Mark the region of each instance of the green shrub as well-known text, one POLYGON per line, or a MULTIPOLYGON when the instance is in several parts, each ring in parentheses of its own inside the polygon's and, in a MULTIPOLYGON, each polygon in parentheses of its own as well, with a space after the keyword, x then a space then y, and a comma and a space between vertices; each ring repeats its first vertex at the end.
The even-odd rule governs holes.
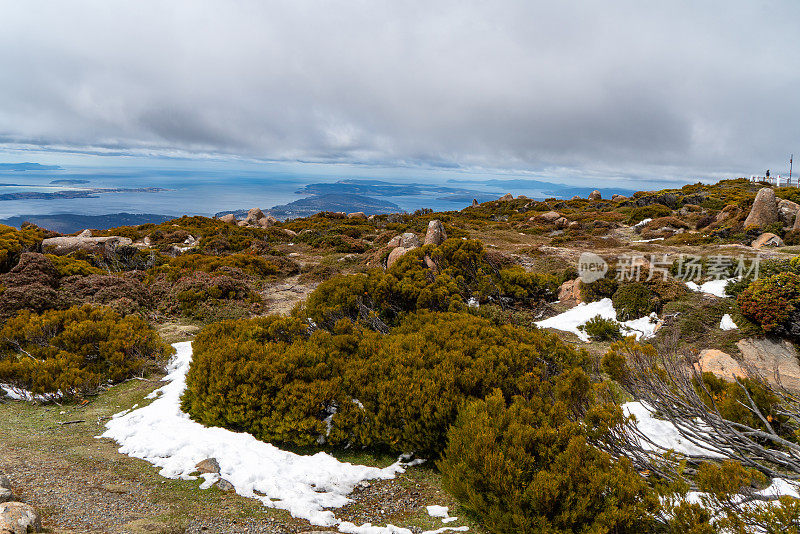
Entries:
POLYGON ((106 274, 103 270, 90 264, 89 262, 69 256, 59 256, 47 254, 46 255, 57 269, 59 277, 75 276, 74 275, 86 276, 93 274, 106 274))
POLYGON ((800 301, 800 275, 793 272, 785 272, 756 280, 740 293, 737 300, 743 314, 757 322, 767 332, 789 335, 796 338, 800 337, 800 317, 797 312, 800 301))
POLYGON ((598 410, 584 421, 578 414, 584 413, 590 393, 590 380, 580 369, 574 369, 556 378, 553 384, 544 380, 531 380, 524 396, 517 396, 508 404, 499 391, 484 400, 471 403, 461 410, 455 424, 448 433, 448 444, 439 466, 445 487, 494 534, 515 534, 592 532, 638 533, 651 531, 655 524, 654 515, 660 506, 655 494, 626 458, 615 461, 589 443, 588 434, 603 430, 614 422, 598 410))
POLYGON ((13 267, 21 253, 27 251, 34 251, 38 249, 45 235, 45 231, 35 226, 28 226, 20 230, 4 225, 0 225, 0 272, 6 272, 13 267))
POLYGON ((635 282, 623 285, 613 294, 612 301, 617 314, 617 319, 621 321, 633 320, 648 315, 653 312, 657 312, 660 307, 660 302, 656 294, 649 289, 642 283, 635 282))
POLYGON ((322 283, 309 297, 304 307, 296 313, 300 316, 310 318, 321 326, 330 329, 341 318, 357 319, 373 312, 383 321, 393 324, 401 314, 425 309, 436 311, 463 311, 469 299, 474 298, 481 302, 491 301, 501 305, 528 304, 543 300, 553 300, 558 286, 558 276, 530 273, 518 266, 497 270, 489 262, 480 241, 449 239, 439 247, 429 245, 409 251, 388 270, 374 269, 367 274, 350 276, 338 276, 322 283), (433 269, 427 264, 426 257, 434 264, 433 269))
POLYGON ((148 364, 165 359, 172 349, 161 342, 156 332, 143 320, 134 316, 122 317, 108 308, 95 308, 85 305, 59 311, 49 311, 40 315, 26 311, 7 321, 0 334, 0 381, 36 394, 70 399, 95 392, 103 385, 120 381, 142 372, 148 364))
POLYGON ((386 336, 342 319, 330 331, 318 330, 309 335, 306 324, 298 319, 274 316, 208 325, 195 339, 193 361, 187 377, 187 389, 182 402, 185 411, 203 424, 250 432, 259 439, 303 446, 319 445, 368 447, 399 452, 415 451, 427 457, 437 457, 444 448, 446 432, 464 401, 482 398, 497 388, 512 396, 528 378, 560 367, 586 364, 587 356, 565 345, 554 335, 508 326, 498 326, 485 319, 466 314, 423 312, 411 315, 386 336))
POLYGON ((666 206, 659 204, 651 204, 651 205, 634 208, 630 213, 628 220, 628 224, 636 224, 645 219, 655 219, 672 215, 672 210, 666 206))
POLYGON ((619 287, 618 281, 614 279, 614 275, 609 271, 605 277, 590 283, 581 282, 581 299, 585 302, 593 302, 612 297, 619 287))
POLYGON ((592 339, 596 341, 612 341, 621 339, 622 335, 619 323, 613 320, 604 318, 599 315, 592 318, 579 328, 584 331, 592 339))

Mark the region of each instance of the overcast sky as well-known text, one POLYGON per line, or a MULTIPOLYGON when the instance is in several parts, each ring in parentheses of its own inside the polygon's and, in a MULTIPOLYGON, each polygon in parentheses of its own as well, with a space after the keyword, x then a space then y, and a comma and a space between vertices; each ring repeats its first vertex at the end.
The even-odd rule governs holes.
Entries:
POLYGON ((662 173, 672 177, 725 174, 750 175, 771 168, 774 175, 788 167, 788 152, 800 151, 800 2, 744 0, 464 1, 210 1, 194 0, 70 1, 0 0, 0 150, 28 145, 53 150, 106 151, 201 157, 211 154, 283 160, 527 170, 555 168, 591 173, 662 173))

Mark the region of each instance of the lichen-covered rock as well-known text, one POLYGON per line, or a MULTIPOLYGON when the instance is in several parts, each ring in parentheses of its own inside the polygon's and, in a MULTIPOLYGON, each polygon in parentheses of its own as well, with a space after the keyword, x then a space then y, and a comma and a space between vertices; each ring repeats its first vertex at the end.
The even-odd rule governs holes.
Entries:
POLYGON ((13 492, 11 488, 11 484, 9 479, 4 474, 0 473, 0 503, 13 500, 13 492))
POLYGON ((257 225, 261 227, 262 228, 267 228, 272 226, 277 223, 277 219, 275 217, 271 216, 264 216, 257 221, 257 225))
POLYGON ((79 250, 91 252, 100 252, 111 251, 116 248, 122 246, 128 246, 132 245, 132 239, 125 237, 116 236, 100 237, 84 237, 77 236, 73 237, 55 237, 42 240, 42 248, 43 252, 57 255, 66 255, 79 250))
POLYGON ((553 222, 557 220, 563 216, 559 213, 555 211, 550 211, 542 214, 538 216, 539 218, 544 220, 548 222, 553 222))
POLYGON ((716 349, 706 349, 700 352, 698 362, 694 365, 699 373, 709 372, 722 379, 730 381, 747 377, 746 373, 739 363, 731 355, 716 349))
POLYGON ((569 280, 560 285, 558 292, 558 300, 563 303, 576 304, 582 302, 581 295, 581 281, 579 277, 574 280, 569 280))
POLYGON ((40 517, 34 508, 28 504, 17 502, 8 502, 0 504, 0 534, 26 534, 30 532, 42 532, 42 527, 40 517))
POLYGON ((756 239, 750 244, 754 248, 759 249, 763 247, 779 247, 784 246, 784 242, 780 237, 775 234, 771 233, 763 233, 756 239))
POLYGON ((779 215, 784 225, 790 227, 794 224, 797 215, 800 210, 800 205, 792 201, 784 199, 780 199, 777 204, 779 215))
POLYGON ((745 228, 752 226, 759 227, 763 227, 774 223, 780 221, 780 217, 777 202, 773 188, 766 187, 759 190, 757 194, 750 212, 744 223, 745 228))
POLYGON ((198 472, 203 473, 220 473, 220 467, 218 461, 214 458, 206 458, 196 464, 196 468, 198 472))
POLYGON ((780 380, 781 385, 795 391, 800 391, 800 365, 797 352, 793 345, 785 340, 775 340, 767 338, 749 338, 738 341, 737 346, 742 354, 745 365, 753 368, 768 381, 774 383, 780 380))
POLYGON ((407 232, 400 235, 393 237, 389 242, 387 246, 391 248, 401 247, 408 248, 412 248, 420 246, 420 241, 418 237, 414 234, 410 232, 407 232))
POLYGON ((409 251, 413 249, 411 248, 402 247, 398 246, 391 251, 387 259, 387 269, 391 268, 393 264, 409 251))
POLYGON ((446 240, 447 236, 445 232, 443 224, 437 218, 429 222, 424 242, 425 245, 440 245, 446 240))

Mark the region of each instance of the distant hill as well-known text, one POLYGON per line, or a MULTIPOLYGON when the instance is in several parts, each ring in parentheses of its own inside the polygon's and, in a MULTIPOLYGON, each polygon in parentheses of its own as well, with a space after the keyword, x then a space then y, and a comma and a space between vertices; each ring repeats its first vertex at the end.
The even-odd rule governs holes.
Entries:
POLYGON ((61 170, 61 167, 54 165, 44 165, 36 163, 30 163, 27 162, 23 163, 0 163, 0 171, 27 171, 31 170, 40 171, 61 170))
POLYGON ((84 184, 90 183, 89 180, 81 179, 56 179, 50 181, 50 184, 73 185, 84 184))
MULTIPOLYGON (((403 211, 401 207, 394 203, 360 195, 352 194, 329 193, 329 194, 314 195, 283 205, 274 206, 268 210, 261 209, 266 213, 280 219, 307 217, 323 211, 346 212, 363 212, 368 215, 399 212, 403 211)), ((218 212, 215 216, 221 216, 232 212, 239 218, 245 217, 247 209, 234 210, 218 212)))
POLYGON ((174 216, 151 214, 116 213, 96 216, 73 214, 34 215, 23 215, 0 219, 0 223, 19 228, 23 222, 30 222, 43 228, 62 233, 73 233, 88 228, 102 230, 123 226, 131 226, 149 223, 161 223, 175 218, 174 216))

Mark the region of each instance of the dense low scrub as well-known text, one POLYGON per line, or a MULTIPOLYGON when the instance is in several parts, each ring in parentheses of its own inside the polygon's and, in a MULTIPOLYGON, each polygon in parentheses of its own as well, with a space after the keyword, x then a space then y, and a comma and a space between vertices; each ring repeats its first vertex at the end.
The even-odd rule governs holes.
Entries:
POLYGON ((447 489, 457 497, 463 506, 477 515, 490 531, 499 534, 597 532, 638 533, 655 531, 655 514, 660 506, 655 493, 626 459, 615 460, 589 442, 589 436, 603 433, 622 418, 619 410, 595 410, 587 416, 592 387, 589 378, 578 368, 556 377, 552 382, 531 378, 523 395, 514 396, 509 403, 499 391, 485 399, 466 406, 449 432, 449 442, 439 466, 447 489))
POLYGON ((496 268, 487 256, 480 242, 472 240, 449 239, 439 247, 429 245, 409 251, 387 271, 375 269, 364 275, 334 277, 320 285, 310 296, 305 306, 298 312, 298 316, 309 317, 318 324, 330 329, 340 318, 363 319, 377 318, 391 324, 403 313, 426 309, 436 311, 463 311, 470 299, 480 302, 494 302, 501 305, 535 302, 554 299, 558 285, 562 280, 555 276, 529 273, 520 267, 496 268))
POLYGON ((118 382, 142 372, 150 364, 163 361, 173 349, 161 342, 156 332, 143 320, 134 316, 122 317, 112 310, 85 305, 60 311, 49 311, 40 315, 26 311, 7 321, 0 334, 0 382, 46 397, 69 399, 93 393, 106 384, 118 382))
POLYGON ((496 388, 508 395, 518 394, 530 376, 546 376, 555 368, 585 364, 586 356, 566 346, 553 335, 509 326, 495 326, 491 321, 468 314, 424 312, 410 315, 387 336, 341 319, 331 332, 320 329, 309 335, 305 323, 293 318, 270 317, 216 324, 206 327, 194 342, 194 359, 187 378, 187 388, 182 407, 201 423, 251 432, 260 439, 310 447, 323 442, 333 446, 365 446, 397 452, 415 451, 429 457, 438 456, 445 447, 446 433, 464 401, 483 398, 496 388))

